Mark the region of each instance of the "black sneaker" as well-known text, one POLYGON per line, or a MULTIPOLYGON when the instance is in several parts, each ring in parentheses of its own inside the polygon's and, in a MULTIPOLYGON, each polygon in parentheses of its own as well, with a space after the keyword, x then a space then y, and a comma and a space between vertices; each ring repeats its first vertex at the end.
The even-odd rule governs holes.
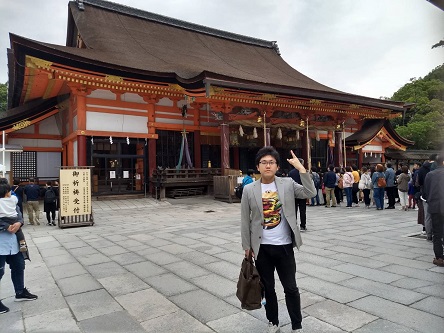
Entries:
POLYGON ((6 313, 10 311, 11 310, 7 307, 0 301, 0 314, 6 313))
POLYGON ((31 294, 25 287, 22 292, 23 293, 17 294, 16 293, 15 300, 16 301, 30 301, 35 300, 39 297, 38 296, 31 294))
POLYGON ((300 226, 300 230, 302 231, 306 231, 306 229, 307 231, 306 226, 300 226))

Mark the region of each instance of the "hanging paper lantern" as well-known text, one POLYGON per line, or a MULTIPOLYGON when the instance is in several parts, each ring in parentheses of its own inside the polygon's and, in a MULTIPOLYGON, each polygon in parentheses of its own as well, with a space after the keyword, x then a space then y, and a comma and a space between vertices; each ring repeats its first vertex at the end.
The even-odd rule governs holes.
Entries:
POLYGON ((280 126, 277 131, 277 136, 276 134, 277 139, 281 140, 282 138, 282 132, 280 126))
POLYGON ((316 137, 316 141, 320 142, 318 141, 320 141, 320 137, 319 132, 317 129, 315 132, 316 137))
POLYGON ((255 140, 258 136, 256 128, 254 128, 253 133, 253 138, 255 138, 255 140))
POLYGON ((244 132, 242 126, 240 124, 239 129, 239 134, 242 138, 244 134, 244 132))

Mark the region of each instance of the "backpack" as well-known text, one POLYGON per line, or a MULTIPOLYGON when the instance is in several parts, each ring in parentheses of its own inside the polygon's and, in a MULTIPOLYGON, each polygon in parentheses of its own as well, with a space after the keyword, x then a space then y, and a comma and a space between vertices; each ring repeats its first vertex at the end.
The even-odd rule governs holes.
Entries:
POLYGON ((320 187, 320 177, 318 173, 314 172, 312 173, 313 177, 314 184, 316 189, 319 189, 320 187))
POLYGON ((338 188, 343 189, 343 177, 340 177, 338 181, 338 186, 337 184, 338 188))
POLYGON ((243 185, 239 185, 234 188, 234 193, 237 198, 240 199, 242 198, 243 190, 243 185))
POLYGON ((380 176, 380 174, 377 180, 377 184, 379 188, 385 188, 387 186, 385 177, 384 176, 380 176))
POLYGON ((54 191, 50 188, 46 190, 44 197, 44 203, 48 204, 52 204, 56 202, 56 196, 54 191))

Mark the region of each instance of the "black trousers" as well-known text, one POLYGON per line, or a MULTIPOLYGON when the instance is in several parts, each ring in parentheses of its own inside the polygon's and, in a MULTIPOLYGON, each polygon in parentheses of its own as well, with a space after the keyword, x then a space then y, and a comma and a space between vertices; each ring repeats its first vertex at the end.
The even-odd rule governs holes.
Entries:
POLYGON ((371 201, 370 198, 370 189, 365 189, 363 190, 364 198, 364 202, 366 206, 370 206, 371 201))
POLYGON ((397 187, 393 186, 394 187, 386 187, 386 189, 388 200, 388 206, 391 207, 395 207, 395 196, 397 191, 397 187))
POLYGON ((276 270, 284 290, 287 309, 292 323, 292 329, 297 329, 302 328, 302 318, 300 297, 299 290, 296 283, 296 265, 293 248, 292 244, 282 245, 272 245, 264 244, 260 246, 259 254, 256 261, 256 266, 260 275, 264 287, 266 304, 265 303, 266 317, 274 325, 279 325, 278 312, 278 304, 275 288, 274 270, 276 270))
POLYGON ((56 220, 55 219, 55 210, 53 211, 46 211, 46 216, 48 224, 49 223, 51 223, 50 216, 51 213, 52 217, 52 221, 56 220))
POLYGON ((354 204, 358 204, 359 202, 358 198, 358 194, 359 190, 358 183, 353 183, 352 194, 352 199, 354 204))
POLYGON ((297 217, 298 210, 299 208, 300 214, 300 226, 302 227, 306 227, 306 199, 295 199, 295 213, 297 217))
POLYGON ((341 202, 343 202, 343 193, 342 189, 341 189, 337 186, 335 186, 335 190, 334 193, 335 191, 336 200, 338 204, 341 202))
POLYGON ((438 214, 434 213, 436 214, 431 214, 432 224, 432 231, 433 249, 435 254, 435 258, 439 259, 440 258, 444 259, 443 251, 444 241, 443 236, 444 238, 444 215, 442 214, 438 214))

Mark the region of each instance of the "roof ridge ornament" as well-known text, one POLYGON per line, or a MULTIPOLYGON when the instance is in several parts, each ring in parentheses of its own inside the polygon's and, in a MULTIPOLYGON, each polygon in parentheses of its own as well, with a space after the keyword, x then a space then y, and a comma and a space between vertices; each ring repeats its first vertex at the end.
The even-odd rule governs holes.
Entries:
POLYGON ((76 0, 79 10, 84 11, 85 7, 84 9, 84 5, 83 0, 76 0))
POLYGON ((272 41, 271 44, 272 42, 272 47, 276 52, 278 55, 281 55, 277 42, 278 41, 272 41))

